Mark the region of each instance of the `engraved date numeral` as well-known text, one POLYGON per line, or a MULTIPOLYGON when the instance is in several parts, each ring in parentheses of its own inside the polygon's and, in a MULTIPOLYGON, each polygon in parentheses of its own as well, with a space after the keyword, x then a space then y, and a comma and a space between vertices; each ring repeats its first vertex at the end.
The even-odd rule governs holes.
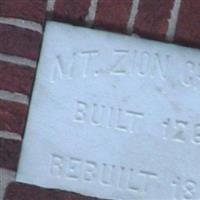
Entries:
POLYGON ((171 186, 173 187, 173 199, 176 200, 192 200, 196 199, 197 187, 197 183, 193 180, 189 179, 185 180, 183 180, 179 177, 175 177, 177 178, 172 182, 171 186))
POLYGON ((163 139, 173 141, 171 142, 192 143, 198 145, 200 145, 200 123, 194 123, 183 120, 173 120, 169 118, 168 118, 162 123, 163 131, 163 139))

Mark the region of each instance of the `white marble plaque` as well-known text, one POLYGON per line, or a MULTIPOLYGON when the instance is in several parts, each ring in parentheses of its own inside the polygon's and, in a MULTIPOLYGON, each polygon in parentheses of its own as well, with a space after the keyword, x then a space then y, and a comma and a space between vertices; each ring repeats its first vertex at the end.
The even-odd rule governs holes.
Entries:
POLYGON ((57 188, 99 198, 121 200, 162 200, 200 200, 200 194, 200 51, 194 49, 142 39, 135 36, 127 36, 52 22, 48 22, 46 28, 31 104, 17 179, 19 181, 49 188, 57 188))

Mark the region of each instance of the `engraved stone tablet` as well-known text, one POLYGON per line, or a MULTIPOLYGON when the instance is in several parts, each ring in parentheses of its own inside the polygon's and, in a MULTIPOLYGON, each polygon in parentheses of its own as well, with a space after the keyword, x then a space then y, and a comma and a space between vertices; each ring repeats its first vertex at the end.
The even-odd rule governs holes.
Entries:
POLYGON ((126 36, 51 22, 47 22, 43 45, 34 88, 17 179, 19 181, 49 188, 57 188, 99 198, 120 200, 147 199, 165 199, 169 200, 200 199, 200 54, 199 50, 147 40, 134 36, 126 36))

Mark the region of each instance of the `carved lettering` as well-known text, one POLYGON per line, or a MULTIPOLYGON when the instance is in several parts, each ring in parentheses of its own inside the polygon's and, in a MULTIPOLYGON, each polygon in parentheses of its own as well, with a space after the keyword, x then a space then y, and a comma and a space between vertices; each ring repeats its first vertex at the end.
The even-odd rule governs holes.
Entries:
POLYGON ((91 67, 90 62, 92 58, 92 57, 97 56, 98 56, 99 52, 98 54, 98 50, 89 50, 87 51, 82 51, 80 55, 84 58, 83 65, 83 71, 82 75, 83 73, 83 78, 86 78, 88 76, 92 66, 91 67))
POLYGON ((82 101, 77 101, 76 103, 77 109, 75 114, 74 121, 81 123, 82 123, 86 122, 87 116, 87 107, 88 107, 87 103, 86 103, 82 101))
POLYGON ((66 179, 66 181, 71 181, 69 180, 77 181, 88 182, 91 184, 98 184, 104 187, 111 187, 117 190, 126 190, 130 192, 139 192, 148 193, 150 187, 155 187, 154 183, 156 183, 158 178, 158 174, 150 171, 142 170, 137 170, 133 168, 129 168, 122 166, 117 166, 114 164, 110 164, 103 162, 104 163, 97 162, 93 160, 84 160, 77 157, 63 157, 56 154, 52 155, 51 170, 51 176, 55 178, 66 179), (138 181, 142 183, 138 184, 138 181))
MULTIPOLYGON (((52 68, 50 82, 53 83, 64 78, 71 79, 78 76, 82 78, 91 78, 108 75, 113 76, 135 76, 139 78, 145 77, 154 78, 158 78, 161 80, 167 80, 167 71, 170 61, 170 55, 161 55, 160 53, 154 52, 143 51, 124 49, 115 49, 110 51, 111 63, 106 66, 102 61, 102 64, 97 66, 94 61, 97 60, 101 61, 100 57, 105 53, 98 50, 82 50, 72 53, 71 57, 67 60, 59 55, 56 56, 56 62, 52 68)), ((189 85, 189 77, 185 77, 184 83, 189 85)), ((192 63, 188 63, 189 69, 191 64, 192 63)))
POLYGON ((166 140, 174 142, 177 142, 185 144, 189 144, 200 145, 200 123, 193 123, 192 121, 180 120, 175 120, 168 118, 163 122, 162 121, 163 133, 163 139, 166 140))
POLYGON ((165 80, 167 79, 167 71, 169 70, 170 56, 168 55, 162 56, 158 53, 155 53, 153 56, 153 63, 151 67, 151 77, 156 77, 156 75, 159 75, 160 79, 165 80))
POLYGON ((127 61, 128 57, 128 55, 129 51, 127 50, 114 50, 113 55, 114 64, 112 65, 111 70, 110 69, 111 74, 116 75, 124 75, 126 74, 128 69, 127 68, 127 63, 124 61, 127 61))
POLYGON ((62 169, 63 171, 63 159, 64 161, 63 157, 55 154, 54 153, 51 157, 51 167, 50 172, 52 176, 57 177, 61 177, 63 172, 62 169))
POLYGON ((86 123, 89 125, 95 126, 103 128, 110 128, 117 131, 122 132, 135 133, 141 131, 140 129, 142 126, 144 117, 144 113, 131 110, 127 109, 118 108, 114 108, 113 106, 101 104, 99 103, 87 103, 81 100, 77 100, 74 113, 74 117, 73 121, 77 123, 86 123))
POLYGON ((180 200, 178 199, 185 200, 196 200, 197 198, 197 187, 198 185, 194 180, 190 179, 184 179, 180 177, 176 177, 176 178, 172 183, 172 187, 174 188, 173 199, 176 200, 180 200))
POLYGON ((80 177, 82 164, 81 160, 77 158, 73 157, 72 157, 69 159, 68 170, 66 174, 66 175, 68 178, 77 179, 80 177))
POLYGON ((95 181, 96 177, 97 179, 97 174, 99 173, 98 170, 97 163, 93 161, 86 161, 85 165, 84 174, 84 180, 89 181, 95 181))

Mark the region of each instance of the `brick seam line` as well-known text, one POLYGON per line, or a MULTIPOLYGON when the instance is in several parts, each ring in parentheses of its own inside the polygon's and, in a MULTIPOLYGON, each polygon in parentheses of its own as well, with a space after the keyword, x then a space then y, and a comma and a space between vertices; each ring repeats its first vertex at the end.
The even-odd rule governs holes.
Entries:
POLYGON ((127 24, 127 32, 128 34, 132 34, 134 31, 134 25, 136 16, 138 12, 139 1, 141 0, 132 0, 132 4, 130 13, 129 18, 127 24))
POLYGON ((15 64, 20 65, 27 66, 32 68, 36 68, 36 61, 22 57, 18 56, 11 55, 2 53, 0 53, 0 60, 6 62, 15 64))
POLYGON ((92 26, 95 19, 96 13, 97 8, 98 0, 91 0, 90 5, 88 10, 88 14, 86 15, 85 20, 87 26, 90 27, 92 26))
POLYGON ((178 19, 181 3, 181 0, 174 0, 174 4, 172 9, 171 10, 171 15, 169 19, 168 20, 168 28, 166 33, 166 37, 165 35, 167 41, 169 42, 173 42, 174 40, 175 33, 176 31, 176 27, 178 19))
POLYGON ((17 140, 18 141, 22 141, 22 136, 17 133, 6 131, 2 131, 1 129, 0 134, 0 138, 6 139, 17 140))
POLYGON ((55 7, 56 0, 47 0, 47 2, 46 11, 51 12, 54 10, 54 5, 55 7))
POLYGON ((22 28, 28 29, 34 31, 38 31, 36 32, 42 33, 42 28, 41 24, 31 21, 25 20, 14 18, 0 17, 0 23, 3 24, 11 25, 22 28))
POLYGON ((0 90, 0 98, 1 100, 5 100, 13 102, 15 102, 23 104, 28 105, 29 101, 28 96, 20 93, 14 93, 4 90, 0 90))
POLYGON ((16 172, 14 172, 14 171, 2 168, 0 168, 0 200, 3 200, 4 195, 7 187, 9 184, 10 183, 15 181, 16 172))

